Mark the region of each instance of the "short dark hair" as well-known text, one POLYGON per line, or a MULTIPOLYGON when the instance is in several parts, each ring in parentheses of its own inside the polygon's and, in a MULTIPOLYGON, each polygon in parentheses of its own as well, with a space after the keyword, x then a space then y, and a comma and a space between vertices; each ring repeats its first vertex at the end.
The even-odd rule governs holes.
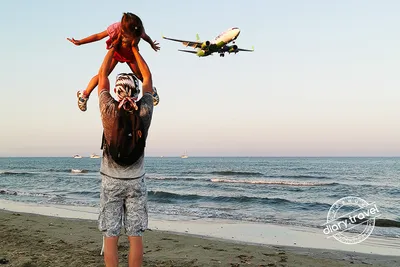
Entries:
POLYGON ((137 97, 140 92, 138 79, 131 73, 121 73, 117 75, 115 85, 117 97, 121 98, 126 97, 137 97))

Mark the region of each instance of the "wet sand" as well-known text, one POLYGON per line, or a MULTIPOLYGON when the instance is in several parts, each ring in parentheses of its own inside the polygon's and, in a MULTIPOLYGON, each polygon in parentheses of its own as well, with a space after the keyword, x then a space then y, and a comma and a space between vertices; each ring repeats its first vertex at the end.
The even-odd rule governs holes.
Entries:
MULTIPOLYGON (((305 266, 309 267, 318 266, 400 266, 400 257, 357 253, 342 251, 332 251, 305 248, 252 245, 184 234, 171 233, 163 231, 149 230, 144 234, 144 266, 283 266, 305 266)), ((0 210, 0 266, 40 267, 45 266, 104 266, 103 258, 100 254, 102 239, 101 235, 97 228, 96 220, 71 219, 0 210)), ((128 248, 127 237, 121 236, 119 246, 120 266, 127 266, 126 260, 128 248)))

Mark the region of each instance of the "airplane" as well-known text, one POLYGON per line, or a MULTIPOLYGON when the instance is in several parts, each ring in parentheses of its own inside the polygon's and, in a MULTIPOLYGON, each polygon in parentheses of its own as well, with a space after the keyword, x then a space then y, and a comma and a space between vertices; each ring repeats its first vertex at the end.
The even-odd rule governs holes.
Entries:
POLYGON ((233 27, 222 33, 217 36, 213 41, 209 41, 201 42, 198 33, 196 36, 197 41, 188 41, 175 39, 162 36, 164 39, 182 43, 185 47, 191 47, 198 50, 194 51, 190 50, 178 50, 178 51, 195 54, 200 57, 203 57, 211 55, 214 53, 219 53, 220 57, 224 57, 225 53, 237 53, 240 51, 254 52, 254 46, 252 50, 239 48, 235 43, 235 41, 238 37, 240 33, 240 29, 236 27, 233 27), (235 45, 227 45, 232 42, 235 45))

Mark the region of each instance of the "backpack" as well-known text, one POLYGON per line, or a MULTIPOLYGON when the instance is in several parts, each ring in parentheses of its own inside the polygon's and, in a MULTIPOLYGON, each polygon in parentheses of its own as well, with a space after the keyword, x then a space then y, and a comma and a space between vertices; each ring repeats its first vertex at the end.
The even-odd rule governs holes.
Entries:
POLYGON ((138 101, 137 103, 139 109, 132 112, 128 112, 123 109, 120 110, 117 117, 114 122, 112 133, 110 139, 112 140, 106 140, 105 136, 103 131, 102 145, 101 148, 106 153, 111 156, 116 163, 122 166, 129 166, 133 164, 143 155, 145 146, 145 134, 143 122, 139 114, 140 112, 140 106, 138 101))

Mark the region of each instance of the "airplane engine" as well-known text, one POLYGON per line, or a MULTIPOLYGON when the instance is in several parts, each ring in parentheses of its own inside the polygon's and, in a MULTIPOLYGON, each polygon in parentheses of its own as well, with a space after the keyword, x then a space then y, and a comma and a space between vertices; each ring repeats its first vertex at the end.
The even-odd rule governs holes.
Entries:
POLYGON ((206 51, 202 50, 200 50, 197 52, 197 56, 201 57, 206 55, 206 51))
POLYGON ((231 53, 237 53, 238 52, 237 49, 238 49, 237 45, 232 45, 234 46, 231 46, 228 52, 231 53))
POLYGON ((206 41, 202 43, 201 48, 202 49, 207 49, 210 45, 210 41, 206 41))

